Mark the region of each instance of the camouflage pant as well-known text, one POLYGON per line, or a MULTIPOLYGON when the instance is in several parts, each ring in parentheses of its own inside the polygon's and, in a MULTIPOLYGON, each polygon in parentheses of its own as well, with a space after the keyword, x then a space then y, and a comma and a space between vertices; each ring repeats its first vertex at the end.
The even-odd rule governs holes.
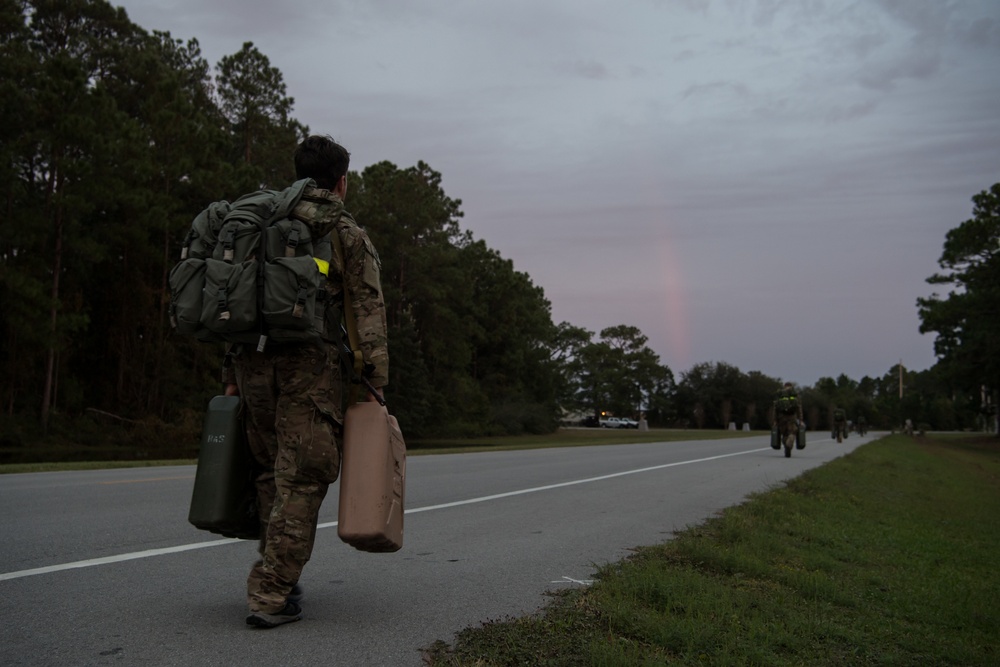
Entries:
POLYGON ((777 429, 779 433, 779 440, 783 446, 786 441, 786 437, 791 434, 795 434, 798 429, 798 422, 797 415, 793 414, 779 414, 777 417, 777 429))
POLYGON ((282 608, 293 585, 297 582, 313 548, 319 511, 329 486, 339 476, 340 452, 337 439, 342 419, 341 400, 342 393, 341 376, 337 362, 326 346, 294 345, 282 348, 277 346, 264 352, 244 351, 234 359, 237 382, 247 410, 247 430, 250 449, 260 472, 256 480, 262 527, 259 549, 262 558, 253 567, 248 578, 248 604, 252 611, 277 612, 282 608))

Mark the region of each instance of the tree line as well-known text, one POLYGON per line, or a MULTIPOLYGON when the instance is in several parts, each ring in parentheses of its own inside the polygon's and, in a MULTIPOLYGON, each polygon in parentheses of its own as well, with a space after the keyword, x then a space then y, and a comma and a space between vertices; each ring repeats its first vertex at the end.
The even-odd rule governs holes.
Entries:
MULTIPOLYGON (((263 188, 282 188, 294 179, 291 152, 311 130, 296 119, 282 73, 251 42, 211 67, 194 39, 186 41, 132 24, 125 11, 101 0, 0 0, 0 162, 4 212, 0 224, 0 333, 3 343, 0 380, 0 453, 63 444, 68 451, 114 445, 158 455, 191 453, 206 401, 218 391, 221 349, 173 334, 169 326, 167 277, 191 220, 207 203, 263 188)), ((676 380, 637 328, 623 324, 594 333, 567 323, 554 324, 544 291, 496 251, 461 228, 462 203, 443 192, 441 174, 424 162, 401 168, 385 160, 349 174, 348 208, 368 231, 381 256, 389 327, 391 374, 387 397, 409 436, 467 436, 551 432, 568 413, 643 415, 655 426, 723 427, 733 419, 764 427, 769 401, 781 380, 719 363, 699 364, 676 380)), ((858 400, 855 411, 870 410, 871 421, 893 420, 890 385, 873 380, 855 383, 841 376, 829 392, 823 380, 813 389, 819 425, 831 401, 858 400)), ((966 424, 960 407, 952 421, 966 424)))

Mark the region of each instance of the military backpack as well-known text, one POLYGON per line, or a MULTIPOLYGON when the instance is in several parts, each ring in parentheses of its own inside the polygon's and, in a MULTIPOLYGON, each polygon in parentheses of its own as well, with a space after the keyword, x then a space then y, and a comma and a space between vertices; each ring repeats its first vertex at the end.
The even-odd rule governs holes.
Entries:
POLYGON ((793 396, 783 396, 775 401, 775 408, 777 413, 789 415, 792 414, 797 414, 798 408, 797 399, 793 396))
POLYGON ((290 215, 307 187, 316 185, 309 179, 304 179, 281 191, 263 190, 245 195, 233 202, 221 201, 211 204, 195 218, 182 246, 180 262, 169 273, 171 323, 177 332, 204 341, 223 341, 254 344, 262 351, 266 342, 284 343, 317 340, 325 336, 324 314, 327 292, 324 286, 332 254, 330 234, 314 239, 307 224, 290 215))

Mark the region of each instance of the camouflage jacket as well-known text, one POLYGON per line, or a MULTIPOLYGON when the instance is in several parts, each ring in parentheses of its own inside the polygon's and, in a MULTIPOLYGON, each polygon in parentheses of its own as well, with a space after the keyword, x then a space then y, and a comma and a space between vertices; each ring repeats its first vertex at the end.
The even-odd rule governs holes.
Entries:
MULTIPOLYGON (((326 287, 331 296, 330 302, 342 308, 345 301, 344 288, 346 286, 357 324, 360 348, 365 362, 366 374, 373 385, 380 389, 388 384, 388 362, 386 314, 380 279, 381 262, 377 252, 367 234, 344 208, 344 202, 332 191, 308 187, 291 215, 308 224, 315 235, 320 236, 333 231, 340 236, 344 254, 342 267, 335 251, 331 262, 326 287)), ((335 328, 334 333, 339 335, 339 322, 329 324, 335 328)))

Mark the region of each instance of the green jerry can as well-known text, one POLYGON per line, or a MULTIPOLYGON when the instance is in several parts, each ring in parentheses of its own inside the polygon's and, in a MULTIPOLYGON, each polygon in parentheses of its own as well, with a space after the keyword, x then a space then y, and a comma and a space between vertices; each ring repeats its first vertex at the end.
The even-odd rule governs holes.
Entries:
POLYGON ((205 418, 188 520, 197 528, 228 537, 246 539, 259 539, 260 528, 251 460, 240 410, 241 399, 236 396, 217 396, 211 399, 205 418))

